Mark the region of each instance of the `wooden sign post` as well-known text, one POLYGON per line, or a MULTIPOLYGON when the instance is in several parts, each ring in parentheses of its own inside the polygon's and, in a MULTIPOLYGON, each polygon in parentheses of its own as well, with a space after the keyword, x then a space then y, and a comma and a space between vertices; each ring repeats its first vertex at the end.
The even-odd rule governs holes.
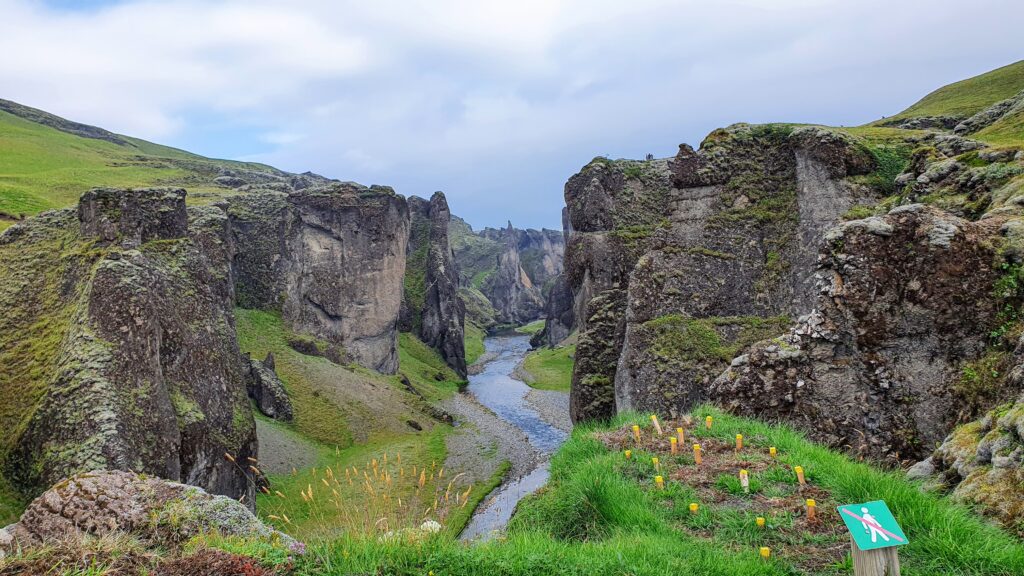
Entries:
POLYGON ((851 534, 851 555, 853 562, 855 576, 900 576, 900 567, 898 555, 898 546, 907 544, 909 540, 898 524, 884 501, 874 501, 861 504, 846 505, 838 507, 840 515, 851 534))

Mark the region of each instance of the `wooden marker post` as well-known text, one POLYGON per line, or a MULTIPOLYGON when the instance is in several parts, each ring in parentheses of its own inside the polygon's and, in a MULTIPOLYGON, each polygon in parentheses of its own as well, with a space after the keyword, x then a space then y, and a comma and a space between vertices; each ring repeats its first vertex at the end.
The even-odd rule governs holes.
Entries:
POLYGON ((772 459, 775 459, 777 455, 777 451, 776 447, 773 446, 769 448, 769 454, 772 459))
POLYGON ((670 451, 673 455, 677 454, 677 439, 675 436, 671 436, 673 437, 670 437, 670 451))
POLYGON ((802 466, 795 466, 794 471, 797 477, 799 485, 799 489, 802 490, 806 483, 804 473, 802 466))
POLYGON ((766 561, 770 559, 771 552, 769 547, 759 547, 759 554, 762 559, 766 561))
POLYGON ((680 445, 685 444, 685 433, 684 428, 680 427, 676 429, 676 436, 680 445))
POLYGON ((763 517, 756 517, 755 522, 757 527, 760 528, 764 528, 766 523, 765 518, 763 517))
POLYGON ((658 475, 656 476, 655 477, 655 482, 656 486, 659 490, 663 490, 664 488, 664 481, 662 476, 658 475))
POLYGON ((691 514, 695 515, 698 513, 699 509, 699 505, 696 503, 690 503, 689 506, 689 510, 691 514))
POLYGON ((639 425, 632 425, 632 430, 634 438, 637 443, 640 443, 641 439, 640 434, 640 429, 639 425))
POLYGON ((851 536, 851 556, 854 567, 854 576, 901 576, 900 565, 897 548, 893 547, 866 551, 861 551, 851 536))
POLYGON ((706 429, 710 430, 712 427, 713 421, 713 417, 709 415, 709 416, 706 417, 705 421, 705 425, 706 429))
POLYGON ((624 452, 625 459, 627 460, 631 459, 632 451, 627 449, 624 452))
POLYGON ((741 469, 739 472, 739 477, 740 483, 744 493, 749 493, 749 475, 747 470, 741 469))
POLYGON ((701 451, 701 447, 698 443, 693 445, 693 450, 695 462, 696 465, 700 465, 702 461, 701 451))
POLYGON ((661 470, 660 469, 660 465, 658 457, 652 457, 652 463, 654 467, 656 472, 661 470))
POLYGON ((816 501, 812 499, 806 499, 806 511, 807 521, 811 522, 815 521, 816 517, 816 501))
POLYGON ((739 452, 743 449, 743 435, 741 434, 737 434, 735 438, 736 451, 739 452))
POLYGON ((658 435, 662 435, 663 431, 656 415, 652 414, 650 418, 655 429, 658 435))

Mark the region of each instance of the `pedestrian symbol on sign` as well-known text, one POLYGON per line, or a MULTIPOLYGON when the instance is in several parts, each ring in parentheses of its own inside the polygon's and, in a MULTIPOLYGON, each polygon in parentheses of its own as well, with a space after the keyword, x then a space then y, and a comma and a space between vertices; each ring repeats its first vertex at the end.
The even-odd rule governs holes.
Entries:
POLYGON ((867 503, 840 506, 838 510, 859 549, 864 551, 907 544, 908 540, 884 501, 875 501, 867 503))

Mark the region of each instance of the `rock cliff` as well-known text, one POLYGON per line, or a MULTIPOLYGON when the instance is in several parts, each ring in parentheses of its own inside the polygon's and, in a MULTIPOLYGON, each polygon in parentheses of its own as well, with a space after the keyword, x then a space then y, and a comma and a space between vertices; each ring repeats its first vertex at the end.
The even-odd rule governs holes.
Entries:
POLYGON ((451 216, 444 193, 436 192, 429 201, 416 197, 410 197, 411 232, 407 249, 408 256, 405 273, 401 329, 415 334, 429 346, 437 350, 448 365, 461 377, 465 378, 467 373, 464 345, 464 328, 466 308, 459 293, 459 273, 449 241, 449 225, 451 216))
POLYGON ((322 187, 306 188, 288 193, 269 191, 254 192, 233 197, 228 203, 232 231, 238 244, 244 247, 232 262, 241 307, 280 310, 289 328, 325 341, 336 348, 333 355, 384 373, 394 373, 398 366, 396 341, 410 223, 407 201, 387 187, 365 187, 350 183, 338 183, 322 187))
MULTIPOLYGON (((828 233, 817 278, 819 294, 812 313, 802 318, 787 335, 758 343, 710 385, 710 397, 734 412, 799 423, 814 439, 877 459, 895 462, 926 456, 958 421, 975 414, 978 390, 961 382, 962 364, 984 355, 1003 303, 989 296, 1000 277, 993 265, 1001 223, 997 218, 971 223, 937 209, 915 204, 894 208, 888 215, 847 222, 828 233)), ((1008 393, 989 388, 984 403, 992 405, 1008 393)))
POLYGON ((674 159, 626 162, 597 158, 567 182, 565 192, 570 228, 565 275, 575 303, 574 317, 580 333, 572 391, 573 419, 604 418, 625 409, 655 410, 674 415, 707 398, 707 385, 744 346, 783 329, 791 316, 811 309, 816 245, 828 227, 854 206, 875 201, 874 191, 855 179, 877 170, 875 158, 865 144, 844 133, 817 127, 755 126, 740 124, 710 133, 697 152, 684 144, 674 159))
POLYGON ((74 473, 96 469, 136 470, 200 486, 212 492, 253 502, 254 484, 243 470, 224 458, 226 453, 241 461, 256 456, 256 435, 245 387, 246 368, 239 353, 233 320, 234 286, 229 270, 236 248, 225 211, 217 207, 185 208, 185 191, 162 189, 130 190, 97 189, 83 195, 77 210, 53 211, 18 224, 0 235, 0 270, 5 281, 0 287, 0 313, 8 320, 0 342, 0 456, 5 476, 25 492, 32 493, 74 473))
POLYGON ((481 296, 490 303, 490 310, 482 309, 471 310, 471 316, 477 324, 488 329, 492 324, 509 325, 520 325, 542 317, 549 293, 562 271, 565 244, 562 232, 552 230, 516 229, 510 224, 504 229, 486 228, 476 233, 460 218, 453 218, 450 228, 451 241, 462 280, 464 299, 468 302, 479 301, 481 296))

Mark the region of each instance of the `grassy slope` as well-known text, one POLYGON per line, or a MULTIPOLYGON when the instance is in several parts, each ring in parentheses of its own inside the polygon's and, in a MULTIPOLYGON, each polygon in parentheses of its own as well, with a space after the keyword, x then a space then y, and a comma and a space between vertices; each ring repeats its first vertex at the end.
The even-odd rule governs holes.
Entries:
POLYGON ((568 392, 570 388, 576 350, 576 345, 568 345, 551 349, 545 348, 531 351, 523 360, 521 371, 525 371, 525 380, 527 384, 534 388, 546 390, 554 390, 568 392))
POLYGON ((976 76, 944 86, 932 92, 913 105, 888 120, 913 117, 948 115, 966 117, 972 115, 997 102, 1009 98, 1024 89, 1024 60, 976 76))
MULTIPOLYGON (((355 466, 363 470, 372 459, 382 460, 386 453, 393 459, 401 453, 404 466, 411 471, 412 466, 438 469, 446 458, 445 438, 452 428, 438 424, 427 426, 427 418, 415 411, 421 407, 418 399, 406 393, 397 376, 384 376, 353 366, 339 366, 323 358, 307 356, 294 351, 286 344, 290 334, 278 314, 263 311, 236 309, 240 348, 258 358, 274 352, 277 372, 288 389, 295 411, 294 424, 266 421, 282 435, 297 435, 313 444, 316 453, 316 466, 290 474, 270 475, 271 486, 284 497, 274 493, 259 495, 258 509, 262 517, 301 538, 312 539, 328 538, 350 530, 367 530, 364 514, 370 510, 390 518, 391 524, 413 520, 404 516, 416 505, 430 506, 431 502, 415 495, 415 485, 396 480, 391 497, 404 499, 404 513, 398 513, 396 500, 375 500, 365 492, 362 484, 331 484, 341 497, 342 505, 330 505, 326 499, 332 495, 324 486, 326 468, 330 467, 342 478, 344 469, 355 466), (361 395, 339 396, 330 394, 332 389, 343 388, 351 394, 358 381, 369 382, 374 398, 361 395), (317 502, 309 503, 299 495, 314 484, 321 495, 317 502), (425 432, 415 433, 404 424, 405 417, 412 417, 425 426, 425 432), (356 441, 357 428, 371 428, 364 441, 356 441), (383 421, 391 421, 398 426, 381 425, 383 421)), ((401 334, 399 338, 400 371, 407 376, 417 391, 429 400, 438 400, 456 392, 461 382, 434 351, 410 334, 401 334)), ((446 519, 446 526, 456 532, 464 525, 476 504, 499 482, 507 469, 503 468, 487 484, 472 487, 468 505, 454 509, 446 519)))
POLYGON ((467 366, 477 361, 485 352, 484 338, 486 337, 486 333, 483 329, 468 321, 465 324, 464 346, 466 355, 467 366))
MULTIPOLYGON (((943 497, 924 491, 898 473, 884 472, 806 441, 801 435, 786 428, 733 417, 711 408, 700 408, 693 413, 698 424, 709 414, 715 421, 712 431, 690 426, 687 435, 706 445, 726 446, 723 458, 736 458, 728 447, 738 431, 748 440, 740 462, 765 461, 766 446, 777 446, 780 458, 751 477, 752 496, 737 490, 731 474, 705 485, 691 484, 692 455, 670 456, 666 447, 658 449, 668 480, 665 491, 654 489, 651 441, 627 462, 618 449, 610 449, 594 433, 630 443, 625 427, 634 422, 643 425, 645 439, 652 433, 646 417, 626 414, 615 419, 612 430, 580 426, 552 461, 549 487, 523 501, 505 539, 478 546, 466 546, 444 535, 420 543, 398 542, 390 544, 371 539, 345 537, 313 547, 299 567, 299 574, 318 574, 328 568, 332 574, 385 573, 389 574, 542 575, 630 574, 634 575, 695 574, 736 575, 849 574, 846 535, 833 505, 885 499, 911 540, 900 552, 904 575, 1007 575, 1024 573, 1024 544, 943 497), (809 492, 820 500, 819 521, 811 531, 802 513, 804 496, 809 492), (805 467, 809 485, 808 492, 798 494, 790 468, 793 464, 805 467), (773 560, 764 563, 757 558, 759 545, 773 549, 773 560), (755 528, 754 515, 769 517, 767 529, 755 528), (692 515, 686 510, 690 502, 700 503, 700 513, 692 515)), ((221 542, 230 549, 239 545, 221 542)))
MULTIPOLYGON (((106 141, 81 137, 26 120, 6 112, 0 112, 0 196, 0 212, 10 216, 31 215, 49 209, 73 205, 82 192, 96 186, 140 186, 169 185, 186 186, 195 199, 208 195, 220 195, 228 191, 212 185, 212 176, 221 167, 244 167, 248 169, 267 170, 271 168, 262 165, 210 159, 179 150, 131 138, 125 138, 133 146, 122 146, 106 141)), ((0 218, 0 231, 12 224, 9 218, 0 218)))

